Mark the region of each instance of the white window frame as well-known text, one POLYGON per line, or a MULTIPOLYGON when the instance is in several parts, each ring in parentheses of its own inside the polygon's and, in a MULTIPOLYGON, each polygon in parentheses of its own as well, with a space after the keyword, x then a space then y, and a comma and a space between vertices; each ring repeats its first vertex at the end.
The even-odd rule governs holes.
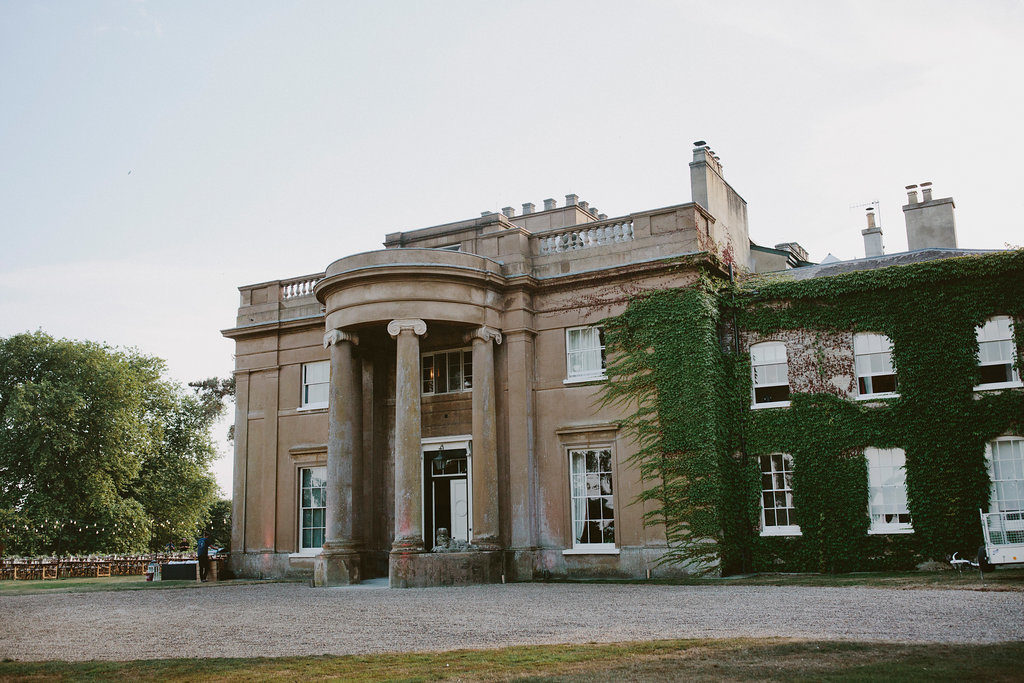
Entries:
MULTIPOLYGON (((767 523, 765 503, 765 495, 769 493, 774 496, 779 494, 793 496, 792 479, 794 471, 793 459, 791 455, 783 453, 773 453, 759 457, 758 464, 759 470, 762 476, 770 476, 772 480, 772 489, 765 489, 763 478, 759 491, 761 518, 761 536, 798 536, 802 535, 799 525, 795 524, 780 525, 767 523), (775 471, 773 456, 782 456, 783 470, 775 471), (765 472, 762 458, 768 458, 770 463, 770 472, 765 472), (781 488, 776 485, 776 476, 783 476, 783 484, 781 488)), ((795 511, 795 505, 780 507, 773 505, 772 510, 778 510, 782 509, 795 511)))
MULTIPOLYGON (((470 386, 466 387, 465 369, 468 354, 469 365, 471 369, 470 377, 472 377, 472 347, 460 347, 458 348, 440 349, 421 353, 420 368, 420 387, 421 395, 426 396, 468 393, 472 392, 472 378, 470 382, 470 386), (436 356, 446 356, 446 373, 449 366, 447 356, 454 353, 459 353, 459 368, 460 388, 455 390, 449 389, 443 392, 436 392, 437 381, 435 376, 431 378, 433 388, 429 392, 424 390, 425 376, 427 366, 425 359, 431 357, 431 369, 436 370, 437 366, 436 356)), ((448 376, 446 376, 446 386, 448 382, 448 376)))
POLYGON ((990 317, 983 325, 976 327, 976 333, 979 349, 978 364, 979 368, 987 366, 1005 365, 1007 361, 996 361, 982 362, 981 357, 982 344, 1007 343, 1010 350, 1010 356, 1011 380, 1000 382, 981 383, 973 388, 977 390, 989 390, 1009 388, 1018 388, 1023 386, 1017 367, 1018 358, 1016 345, 1014 337, 1014 322, 1011 316, 1000 315, 990 317), (1003 321, 1008 323, 1008 336, 994 336, 999 333, 995 328, 1003 321))
MULTIPOLYGON (((611 445, 579 445, 565 447, 569 477, 569 492, 568 490, 570 533, 573 546, 562 551, 564 555, 581 554, 619 554, 619 549, 616 544, 618 521, 616 499, 615 454, 611 445), (611 497, 612 523, 613 542, 585 543, 577 541, 576 527, 578 522, 585 524, 589 521, 587 513, 589 500, 611 497), (599 463, 597 472, 590 473, 586 468, 586 452, 608 453, 608 471, 602 470, 599 463), (599 482, 604 480, 605 474, 611 489, 610 495, 604 495, 602 490, 597 496, 588 496, 587 485, 589 477, 597 477, 599 482), (584 468, 581 489, 577 484, 581 483, 573 468, 574 457, 575 453, 583 453, 584 468), (579 520, 578 515, 583 512, 584 520, 579 520), (578 500, 583 500, 581 511, 578 500)), ((603 517, 594 521, 599 522, 608 519, 603 517)))
MULTIPOLYGON (((297 544, 298 550, 297 555, 303 556, 320 554, 323 546, 303 546, 303 538, 306 527, 304 523, 304 511, 309 510, 324 510, 324 538, 326 542, 326 509, 327 503, 326 466, 319 466, 306 466, 298 468, 297 476, 298 486, 298 533, 297 544), (305 506, 303 494, 307 487, 303 486, 303 472, 317 470, 321 471, 324 483, 323 492, 323 506, 305 506)), ((309 527, 318 529, 321 527, 309 527)))
POLYGON ((764 341, 750 346, 752 391, 751 398, 751 409, 757 409, 790 406, 791 402, 788 398, 782 401, 757 402, 757 388, 764 388, 784 386, 791 391, 788 374, 788 351, 784 342, 776 341, 764 341), (776 365, 785 365, 786 384, 758 384, 757 379, 757 368, 776 365), (777 351, 781 348, 783 362, 779 362, 778 358, 768 361, 759 363, 755 357, 760 350, 770 350, 777 351))
POLYGON ((1003 436, 986 443, 986 456, 987 468, 991 483, 989 513, 1024 511, 1024 438, 1013 436, 1003 436), (1000 466, 1000 478, 996 478, 996 468, 994 448, 1001 449, 997 444, 1007 444, 1016 443, 1018 452, 1023 454, 1020 461, 1017 465, 1000 466), (1017 490, 1018 498, 1008 498, 1005 502, 997 495, 1000 491, 1001 485, 1013 484, 1017 490), (1015 500, 1016 506, 1010 503, 1015 500), (1004 476, 1008 474, 1013 476, 1004 476))
POLYGON ((330 361, 318 361, 302 364, 300 370, 300 401, 299 410, 315 410, 328 408, 329 401, 327 400, 320 402, 307 402, 307 387, 326 385, 329 396, 330 376, 330 361), (327 381, 323 382, 307 382, 307 369, 315 366, 327 367, 327 381))
POLYGON ((865 332, 854 334, 853 340, 854 360, 854 372, 857 385, 857 400, 870 400, 897 397, 900 393, 897 391, 862 393, 860 386, 862 378, 870 379, 874 377, 893 375, 896 380, 896 384, 898 388, 898 371, 892 360, 892 341, 887 335, 876 333, 865 332), (889 362, 892 372, 878 372, 862 374, 857 366, 857 357, 880 355, 888 353, 889 362), (865 350, 858 352, 858 346, 870 344, 874 340, 884 341, 884 345, 888 346, 888 350, 877 351, 865 350))
POLYGON ((906 490, 905 450, 899 448, 883 449, 868 446, 864 451, 868 472, 868 512, 870 520, 869 534, 894 534, 913 533, 912 521, 902 522, 887 522, 877 519, 878 515, 894 514, 910 516, 906 490), (902 496, 902 501, 885 503, 886 489, 897 489, 896 497, 902 496), (899 506, 893 511, 876 511, 879 506, 899 506), (883 460, 900 461, 898 466, 888 463, 883 464, 883 460), (876 499, 876 490, 882 500, 876 499))
POLYGON ((566 378, 563 383, 568 384, 583 382, 603 380, 607 379, 606 368, 606 349, 603 338, 603 326, 597 325, 586 325, 565 328, 566 378), (592 352, 599 349, 600 355, 600 369, 596 371, 583 371, 573 374, 572 369, 571 354, 576 354, 592 352), (598 336, 598 346, 591 346, 584 348, 570 349, 570 341, 571 333, 582 330, 597 330, 598 336))

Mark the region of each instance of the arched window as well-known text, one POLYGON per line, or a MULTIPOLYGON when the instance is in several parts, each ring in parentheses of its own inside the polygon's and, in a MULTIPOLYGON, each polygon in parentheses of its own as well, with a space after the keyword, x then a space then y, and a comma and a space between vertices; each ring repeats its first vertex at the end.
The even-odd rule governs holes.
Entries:
POLYGON ((753 407, 789 406, 790 391, 788 375, 788 358, 785 344, 781 342, 763 342, 750 346, 753 386, 753 407))
POLYGON ((1015 365, 1017 358, 1016 349, 1013 339, 1013 320, 1008 316, 996 316, 988 319, 983 325, 975 328, 979 347, 978 360, 980 375, 980 382, 976 389, 990 389, 1020 386, 1021 382, 1015 365))

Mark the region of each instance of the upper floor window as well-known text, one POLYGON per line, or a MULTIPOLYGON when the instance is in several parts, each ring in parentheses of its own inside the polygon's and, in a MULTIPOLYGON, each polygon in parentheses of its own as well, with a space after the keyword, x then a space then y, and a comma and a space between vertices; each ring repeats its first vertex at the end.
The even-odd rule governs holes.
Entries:
POLYGON ((569 450, 570 465, 573 548, 593 549, 614 548, 615 539, 614 499, 612 477, 612 454, 610 448, 598 449, 569 450))
POLYGON ((989 472, 991 482, 990 513, 1024 511, 1024 439, 1017 437, 1003 437, 990 442, 986 447, 989 472))
POLYGON ((892 359, 892 343, 888 336, 874 333, 859 333, 854 335, 854 348, 855 368, 858 380, 859 395, 876 397, 895 395, 897 390, 897 378, 892 359))
POLYGON ((1013 322, 1009 316, 995 316, 986 321, 983 325, 975 328, 979 347, 978 360, 980 375, 980 384, 975 388, 982 389, 997 388, 1020 385, 1020 380, 1016 367, 1016 350, 1013 338, 1013 322))
POLYGON ((760 407, 773 406, 784 406, 789 404, 790 390, 788 376, 788 363, 786 345, 780 342, 765 342, 751 346, 750 351, 751 355, 753 386, 753 404, 760 407))
POLYGON ((423 354, 421 359, 422 377, 422 394, 441 394, 468 391, 472 390, 472 351, 468 349, 434 352, 423 354))
POLYGON ((566 329, 567 374, 567 380, 577 380, 604 379, 606 366, 604 333, 602 328, 597 326, 574 327, 566 329))
POLYGON ((871 447, 864 449, 868 467, 870 533, 899 533, 912 531, 906 488, 905 454, 902 449, 881 449, 871 447))
POLYGON ((776 453, 760 456, 760 462, 762 477, 762 535, 800 535, 801 531, 797 522, 793 496, 793 461, 789 454, 776 453))
POLYGON ((330 368, 329 360, 320 362, 306 363, 302 365, 302 379, 300 407, 305 409, 322 408, 328 407, 330 368))
POLYGON ((300 469, 300 552, 321 548, 325 540, 326 486, 326 467, 309 467, 300 469))

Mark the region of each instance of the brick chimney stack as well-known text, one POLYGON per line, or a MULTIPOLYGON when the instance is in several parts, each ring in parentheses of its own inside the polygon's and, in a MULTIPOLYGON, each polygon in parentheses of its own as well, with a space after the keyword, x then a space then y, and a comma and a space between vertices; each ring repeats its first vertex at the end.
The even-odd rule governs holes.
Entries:
POLYGON ((917 201, 916 185, 908 186, 908 204, 902 207, 905 218, 909 250, 914 250, 934 247, 945 248, 957 248, 957 241, 954 212, 955 206, 952 197, 934 199, 932 195, 932 182, 920 183, 922 191, 922 201, 917 201))

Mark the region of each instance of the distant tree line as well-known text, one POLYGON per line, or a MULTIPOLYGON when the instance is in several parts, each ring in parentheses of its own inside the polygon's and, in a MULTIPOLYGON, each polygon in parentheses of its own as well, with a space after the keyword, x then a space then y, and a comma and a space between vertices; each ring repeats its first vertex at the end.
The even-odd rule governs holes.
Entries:
POLYGON ((217 487, 210 466, 217 456, 210 430, 234 393, 234 381, 211 378, 184 386, 164 379, 165 361, 130 350, 92 342, 57 339, 39 331, 0 338, 0 541, 7 554, 129 553, 160 549, 195 537, 195 532, 212 524, 214 545, 225 545, 229 541, 230 501, 217 501, 217 487))

